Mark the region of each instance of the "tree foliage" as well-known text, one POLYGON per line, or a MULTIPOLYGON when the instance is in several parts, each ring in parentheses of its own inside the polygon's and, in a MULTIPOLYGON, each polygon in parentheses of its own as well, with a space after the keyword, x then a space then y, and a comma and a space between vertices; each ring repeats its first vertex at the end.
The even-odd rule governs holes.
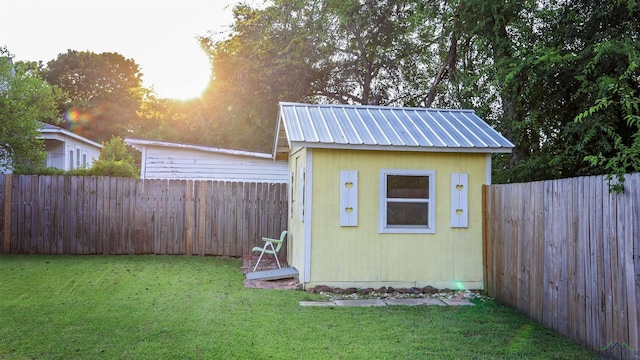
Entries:
POLYGON ((516 144, 514 152, 507 156, 496 156, 494 166, 496 173, 494 179, 500 182, 526 181, 605 173, 615 170, 621 173, 637 170, 638 153, 633 150, 639 129, 636 125, 638 80, 637 57, 640 40, 640 12, 636 2, 612 0, 602 2, 582 1, 567 2, 482 0, 478 1, 461 1, 449 3, 447 21, 439 35, 440 48, 445 43, 450 50, 440 56, 441 69, 446 69, 446 75, 437 82, 435 104, 469 104, 516 144), (466 88, 474 92, 457 91, 466 88), (473 59, 471 67, 467 59, 473 59))
POLYGON ((138 112, 144 94, 139 66, 132 59, 128 59, 117 53, 107 53, 97 54, 92 52, 68 50, 67 53, 59 54, 57 58, 49 62, 43 72, 46 80, 51 84, 58 86, 65 92, 66 96, 59 104, 60 112, 66 121, 63 125, 78 134, 93 140, 102 141, 108 140, 113 136, 123 136, 135 128, 139 121, 138 112))
POLYGON ((310 96, 311 82, 318 78, 317 70, 310 66, 312 57, 316 54, 311 36, 316 30, 312 14, 320 5, 320 1, 308 5, 303 1, 279 1, 274 5, 262 10, 254 9, 246 5, 239 5, 234 10, 233 36, 223 41, 215 41, 207 37, 201 38, 201 43, 210 55, 212 63, 212 83, 203 98, 204 103, 196 104, 196 109, 201 110, 192 126, 203 137, 202 142, 214 143, 218 146, 270 152, 274 135, 278 101, 299 101, 310 96))
POLYGON ((15 172, 21 172, 32 166, 39 166, 44 162, 46 155, 43 141, 39 138, 40 121, 56 122, 56 90, 39 77, 37 72, 31 71, 29 67, 18 63, 14 65, 11 60, 11 53, 3 46, 0 51, 0 169, 7 170, 11 169, 15 172))
POLYGON ((400 81, 409 71, 414 80, 424 74, 416 69, 415 59, 422 49, 409 30, 415 24, 410 17, 417 5, 417 1, 365 1, 276 0, 264 9, 255 9, 243 4, 234 9, 235 22, 232 36, 220 42, 204 36, 200 41, 211 56, 213 73, 211 85, 204 98, 207 103, 202 120, 194 126, 202 134, 211 134, 207 137, 219 145, 265 151, 270 151, 274 136, 278 101, 335 102, 365 104, 401 104, 412 96, 406 81, 400 81))
POLYGON ((585 158, 595 167, 604 167, 610 180, 615 177, 616 182, 612 183, 611 189, 618 192, 623 191, 624 174, 631 171, 640 172, 640 22, 638 18, 640 11, 633 11, 634 2, 627 2, 629 11, 617 10, 623 14, 617 24, 619 29, 626 33, 625 28, 636 29, 631 31, 630 37, 615 36, 607 37, 593 46, 593 55, 585 66, 579 79, 590 91, 594 95, 591 99, 590 107, 575 117, 578 123, 597 122, 601 124, 602 132, 610 143, 608 150, 593 153, 585 158))
POLYGON ((416 41, 416 34, 424 35, 423 30, 415 25, 415 14, 419 2, 413 1, 371 0, 364 1, 353 0, 334 0, 326 2, 324 9, 324 18, 318 20, 324 27, 322 35, 318 36, 320 57, 313 66, 322 70, 323 77, 314 83, 314 91, 319 101, 344 103, 389 105, 415 102, 407 82, 421 83, 429 72, 411 71, 421 68, 419 61, 425 50, 421 42, 416 41))
POLYGON ((135 165, 134 157, 131 155, 122 138, 113 136, 108 142, 103 142, 103 146, 98 160, 94 162, 93 166, 87 170, 86 175, 102 176, 123 177, 138 178, 140 171, 135 165))

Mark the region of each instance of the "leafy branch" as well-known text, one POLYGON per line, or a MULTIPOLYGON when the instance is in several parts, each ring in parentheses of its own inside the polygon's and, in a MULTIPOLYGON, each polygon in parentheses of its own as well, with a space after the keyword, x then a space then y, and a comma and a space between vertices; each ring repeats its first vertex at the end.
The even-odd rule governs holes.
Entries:
POLYGON ((600 153, 596 155, 587 155, 584 160, 592 166, 603 166, 608 173, 606 177, 609 182, 610 192, 620 193, 624 191, 624 174, 631 171, 640 171, 640 98, 637 92, 640 84, 640 70, 638 60, 639 51, 636 44, 625 42, 610 42, 605 45, 598 47, 596 55, 584 70, 587 74, 593 71, 596 63, 606 56, 609 51, 624 51, 627 55, 628 64, 624 72, 615 80, 600 78, 602 84, 606 84, 603 88, 603 95, 589 108, 576 116, 575 121, 581 122, 588 118, 599 115, 605 117, 609 116, 611 112, 620 113, 627 126, 635 132, 630 137, 626 142, 622 135, 610 126, 604 127, 605 133, 613 142, 615 152, 613 156, 608 157, 600 153))

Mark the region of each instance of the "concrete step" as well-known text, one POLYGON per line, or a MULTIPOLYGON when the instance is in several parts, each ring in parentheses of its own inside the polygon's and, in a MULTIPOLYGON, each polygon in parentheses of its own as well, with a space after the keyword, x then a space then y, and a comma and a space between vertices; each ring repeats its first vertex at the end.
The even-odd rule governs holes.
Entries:
POLYGON ((252 272, 246 273, 246 280, 275 280, 296 277, 298 276, 298 272, 295 268, 291 267, 277 269, 269 270, 252 272))

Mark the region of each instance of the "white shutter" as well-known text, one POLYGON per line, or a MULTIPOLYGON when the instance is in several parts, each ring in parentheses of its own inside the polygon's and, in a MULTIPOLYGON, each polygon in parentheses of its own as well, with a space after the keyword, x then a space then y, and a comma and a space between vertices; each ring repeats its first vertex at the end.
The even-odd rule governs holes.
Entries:
POLYGON ((357 170, 340 170, 340 226, 358 226, 358 174, 357 170))
POLYGON ((451 173, 451 227, 456 228, 464 228, 468 227, 468 173, 451 173))

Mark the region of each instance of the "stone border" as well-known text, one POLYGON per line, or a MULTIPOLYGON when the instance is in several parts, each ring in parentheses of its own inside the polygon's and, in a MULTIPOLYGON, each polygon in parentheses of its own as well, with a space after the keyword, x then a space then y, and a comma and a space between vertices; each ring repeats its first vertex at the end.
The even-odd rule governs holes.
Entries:
MULTIPOLYGON (((480 291, 462 290, 438 289, 431 286, 426 286, 422 288, 413 287, 409 288, 404 288, 382 287, 377 289, 369 288, 360 289, 354 288, 343 289, 338 287, 334 288, 324 285, 319 285, 315 287, 306 289, 307 293, 315 293, 326 297, 330 301, 349 300, 347 301, 362 300, 371 300, 375 299, 386 300, 434 299, 441 300, 443 305, 455 305, 460 302, 467 302, 473 299, 479 299, 483 300, 485 298, 480 291)), ((401 300, 398 304, 402 304, 401 300)))
POLYGON ((410 306, 433 305, 438 306, 474 306, 474 304, 467 300, 457 300, 428 298, 412 298, 410 299, 373 299, 351 300, 316 301, 300 301, 298 305, 309 307, 344 307, 349 306, 368 307, 391 306, 395 306, 399 305, 410 306))

